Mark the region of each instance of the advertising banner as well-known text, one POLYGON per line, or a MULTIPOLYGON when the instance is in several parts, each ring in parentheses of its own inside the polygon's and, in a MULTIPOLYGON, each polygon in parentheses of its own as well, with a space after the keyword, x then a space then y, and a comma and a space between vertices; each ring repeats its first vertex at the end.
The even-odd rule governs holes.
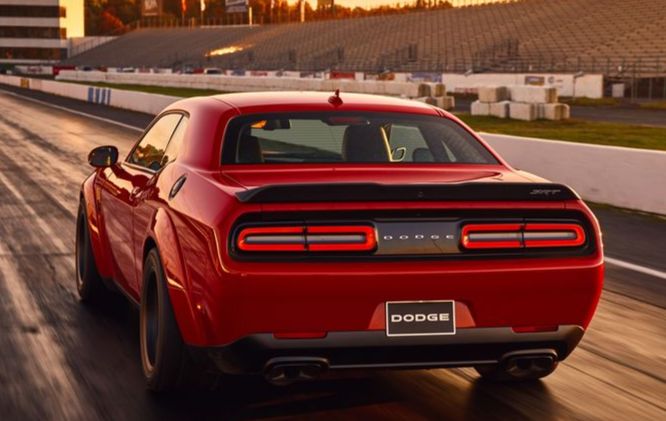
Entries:
POLYGON ((442 73, 419 72, 415 72, 408 75, 407 80, 413 82, 429 82, 442 83, 442 73))
POLYGON ((141 0, 141 11, 142 17, 155 16, 159 16, 162 12, 162 0, 141 0))
POLYGON ((226 0, 225 6, 225 13, 246 13, 248 10, 248 0, 226 0))
POLYGON ((543 76, 525 75, 525 81, 524 79, 525 85, 536 86, 544 86, 545 82, 545 77, 543 76))

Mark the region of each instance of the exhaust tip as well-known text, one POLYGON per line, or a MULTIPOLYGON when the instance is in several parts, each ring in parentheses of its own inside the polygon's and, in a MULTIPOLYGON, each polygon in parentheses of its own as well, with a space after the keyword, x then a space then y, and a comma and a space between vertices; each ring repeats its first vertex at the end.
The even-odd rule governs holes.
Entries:
POLYGON ((501 366, 506 374, 512 378, 517 379, 539 378, 547 375, 554 371, 557 365, 557 355, 555 351, 551 350, 535 350, 533 351, 524 351, 507 354, 502 358, 501 366))
POLYGON ((329 365, 327 360, 322 358, 309 358, 281 357, 272 359, 265 365, 264 376, 268 382, 274 385, 283 386, 298 382, 315 380, 320 377, 327 370, 329 365))

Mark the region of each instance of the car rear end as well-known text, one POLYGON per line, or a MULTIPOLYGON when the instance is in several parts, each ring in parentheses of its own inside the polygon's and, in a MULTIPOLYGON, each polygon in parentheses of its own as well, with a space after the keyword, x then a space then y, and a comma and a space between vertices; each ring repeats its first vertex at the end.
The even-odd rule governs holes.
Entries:
MULTIPOLYGON (((288 116, 243 120, 252 130, 239 128, 233 137, 253 143, 245 153, 238 149, 223 159, 223 177, 240 187, 234 207, 217 227, 218 251, 222 272, 219 282, 209 283, 207 351, 223 372, 264 374, 275 383, 312 377, 327 369, 370 368, 409 368, 479 366, 523 361, 552 369, 556 362, 566 358, 580 340, 595 311, 603 283, 603 256, 598 224, 589 209, 570 188, 516 172, 490 155, 486 162, 438 162, 459 149, 443 150, 440 158, 431 142, 427 163, 413 160, 427 154, 416 147, 390 144, 387 161, 349 162, 350 152, 333 163, 330 144, 315 162, 312 148, 290 147, 283 155, 285 138, 271 138, 273 132, 295 127, 288 116), (395 160, 404 146, 411 161, 395 160)), ((363 124, 346 116, 347 120, 325 120, 331 126, 363 124)), ((364 128, 351 130, 367 138, 374 136, 364 128)), ((418 126, 425 138, 430 128, 418 126)))

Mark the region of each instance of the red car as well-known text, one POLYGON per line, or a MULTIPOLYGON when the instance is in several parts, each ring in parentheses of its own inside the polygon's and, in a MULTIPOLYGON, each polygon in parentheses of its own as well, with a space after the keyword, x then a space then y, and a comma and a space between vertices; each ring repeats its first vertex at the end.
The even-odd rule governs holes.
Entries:
POLYGON ((77 288, 83 301, 105 300, 107 286, 114 286, 140 307, 141 358, 148 387, 157 391, 177 387, 186 375, 211 365, 227 374, 259 374, 276 384, 316 377, 329 369, 476 367, 482 376, 497 380, 526 380, 547 376, 578 344, 593 315, 603 286, 602 242, 596 218, 572 189, 511 168, 459 119, 435 107, 407 100, 366 95, 274 92, 223 95, 182 100, 170 106, 154 120, 126 158, 120 162, 115 146, 96 147, 88 158, 95 171, 83 184, 77 230, 77 288))

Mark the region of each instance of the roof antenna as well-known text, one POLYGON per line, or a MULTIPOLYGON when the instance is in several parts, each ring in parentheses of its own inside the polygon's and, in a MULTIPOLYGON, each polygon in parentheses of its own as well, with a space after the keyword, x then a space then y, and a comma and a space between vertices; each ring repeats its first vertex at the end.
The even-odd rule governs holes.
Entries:
POLYGON ((328 100, 329 103, 335 106, 343 105, 342 104, 343 102, 341 98, 340 97, 340 89, 336 89, 334 95, 330 96, 328 100))

